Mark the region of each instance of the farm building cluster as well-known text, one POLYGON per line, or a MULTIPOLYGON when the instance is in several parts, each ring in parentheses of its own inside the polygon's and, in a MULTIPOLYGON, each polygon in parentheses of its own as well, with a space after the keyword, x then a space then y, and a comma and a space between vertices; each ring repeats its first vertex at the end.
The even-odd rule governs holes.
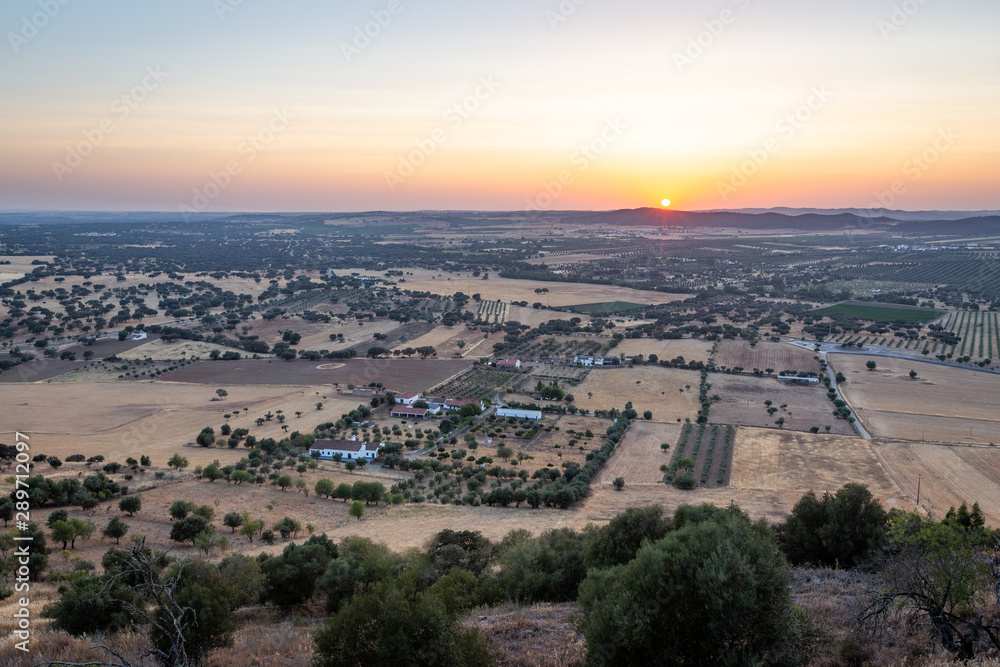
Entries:
POLYGON ((419 394, 411 392, 398 394, 395 398, 395 404, 392 408, 390 413, 392 417, 412 419, 425 419, 433 415, 438 415, 448 412, 458 412, 464 406, 470 403, 477 404, 481 410, 485 410, 485 404, 481 401, 451 399, 431 397, 421 398, 419 394))

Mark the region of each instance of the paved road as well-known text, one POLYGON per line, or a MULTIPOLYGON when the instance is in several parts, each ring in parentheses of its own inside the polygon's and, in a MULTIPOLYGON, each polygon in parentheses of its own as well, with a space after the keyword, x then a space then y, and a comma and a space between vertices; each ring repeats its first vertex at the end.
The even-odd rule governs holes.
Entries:
POLYGON ((821 350, 819 354, 823 360, 827 362, 827 372, 831 382, 831 387, 836 391, 839 398, 847 403, 854 415, 853 425, 856 429, 861 437, 867 440, 872 440, 872 436, 862 424, 854 408, 840 390, 835 373, 828 363, 826 351, 821 350))

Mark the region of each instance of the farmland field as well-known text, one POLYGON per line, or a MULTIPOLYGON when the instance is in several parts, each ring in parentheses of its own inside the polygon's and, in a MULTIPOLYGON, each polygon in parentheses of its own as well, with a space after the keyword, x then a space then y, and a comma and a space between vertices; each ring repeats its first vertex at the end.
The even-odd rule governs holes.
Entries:
POLYGON ((372 382, 382 382, 391 390, 421 392, 471 366, 471 362, 463 360, 373 359, 351 359, 340 361, 343 365, 334 369, 324 368, 325 364, 304 360, 286 361, 245 359, 237 361, 203 361, 177 370, 169 374, 168 379, 173 382, 184 382, 213 385, 238 384, 256 384, 329 385, 334 383, 364 386, 372 382))
POLYGON ((784 418, 784 430, 807 431, 816 426, 825 433, 827 424, 831 427, 829 432, 844 435, 854 435, 854 430, 847 421, 834 418, 832 413, 834 408, 823 386, 818 384, 788 384, 771 377, 756 377, 740 375, 712 374, 708 379, 712 385, 708 395, 717 394, 722 399, 711 407, 710 417, 713 422, 777 429, 776 420, 784 418), (773 415, 769 415, 765 400, 771 400, 776 410, 773 415))
POLYGON ((862 319, 878 321, 894 321, 899 320, 910 323, 927 323, 937 318, 943 313, 927 309, 889 304, 857 302, 848 302, 824 308, 815 310, 810 314, 822 316, 842 315, 862 319))
POLYGON ((537 309, 529 307, 516 306, 510 305, 507 311, 507 320, 519 322, 534 327, 538 326, 552 320, 569 320, 577 317, 583 324, 591 320, 590 316, 582 314, 564 312, 546 309, 537 309))
POLYGON ((712 358, 718 368, 743 368, 746 373, 756 369, 765 370, 769 368, 775 373, 793 369, 798 372, 820 372, 819 362, 815 360, 815 353, 803 348, 787 344, 767 342, 759 342, 753 347, 746 341, 722 340, 712 358))
POLYGON ((641 309, 645 305, 635 303, 619 301, 611 301, 609 302, 575 305, 566 306, 566 308, 574 312, 592 315, 605 315, 641 309))
POLYGON ((561 283, 516 279, 508 279, 490 275, 488 280, 465 274, 414 268, 407 268, 406 282, 399 285, 401 289, 431 292, 435 294, 450 295, 460 291, 468 295, 482 293, 485 298, 506 301, 526 301, 529 305, 539 300, 554 307, 562 307, 575 304, 600 303, 613 299, 647 305, 673 302, 689 298, 687 294, 664 293, 611 286, 579 283, 561 283), (537 294, 536 289, 549 289, 549 294, 537 294))
POLYGON ((907 497, 885 471, 866 440, 862 438, 747 428, 742 428, 738 431, 732 468, 731 487, 772 491, 784 498, 789 508, 807 491, 812 490, 819 494, 836 491, 846 483, 853 482, 866 484, 875 496, 891 507, 907 507, 907 497))
POLYGON ((640 338, 632 339, 626 338, 611 350, 611 354, 615 354, 628 357, 641 354, 648 358, 650 354, 656 354, 661 361, 669 361, 681 356, 687 361, 697 361, 708 362, 713 344, 702 340, 688 339, 671 339, 659 340, 652 338, 640 338))
POLYGON ((446 397, 458 399, 467 398, 478 398, 484 394, 492 396, 496 392, 521 381, 527 376, 519 373, 491 370, 476 367, 454 377, 446 378, 443 382, 425 390, 429 393, 439 394, 446 397))
MULTIPOLYGON (((178 340, 171 342, 164 342, 157 338, 141 344, 117 355, 123 359, 139 359, 150 358, 154 360, 176 360, 195 357, 206 359, 214 349, 221 353, 233 349, 218 345, 201 341, 178 340)), ((268 354, 259 354, 261 358, 273 358, 268 354)))
POLYGON ((582 368, 574 366, 544 365, 535 369, 531 375, 542 378, 551 378, 561 380, 580 380, 587 371, 582 368))
POLYGON ((253 420, 269 411, 283 410, 289 417, 288 423, 305 432, 312 430, 316 423, 355 408, 364 400, 354 396, 340 397, 329 387, 218 384, 210 386, 162 382, 95 384, 90 383, 0 384, 0 404, 4 405, 4 432, 0 436, 4 443, 13 439, 13 428, 30 433, 33 452, 64 457, 72 454, 103 455, 110 461, 124 462, 126 456, 152 455, 154 465, 163 466, 173 453, 180 452, 191 460, 192 465, 204 465, 217 458, 232 463, 244 455, 239 449, 205 448, 192 445, 201 428, 212 425, 216 429, 227 421, 233 428, 246 427, 257 437, 283 437, 278 421, 269 421, 259 428, 253 420), (224 401, 215 400, 215 388, 225 388, 229 394, 224 401), (324 410, 316 410, 315 402, 324 402, 324 410), (300 419, 293 416, 296 410, 304 413, 300 419), (223 419, 226 413, 235 413, 230 420, 223 419))
POLYGON ((640 416, 647 410, 652 412, 654 422, 674 422, 688 418, 695 419, 699 408, 698 395, 700 376, 699 372, 651 366, 641 366, 633 368, 609 369, 592 369, 583 382, 572 390, 576 405, 591 410, 616 408, 623 409, 630 400, 640 416))
POLYGON ((478 310, 476 314, 476 320, 489 324, 500 324, 505 323, 508 319, 508 304, 500 300, 492 301, 485 300, 480 302, 478 310))
POLYGON ((429 332, 415 339, 399 343, 394 349, 416 348, 424 346, 430 346, 435 348, 439 359, 467 357, 475 358, 492 353, 492 346, 494 342, 502 341, 503 334, 496 334, 488 335, 460 326, 449 327, 445 326, 438 326, 429 332))
POLYGON ((610 484, 618 477, 624 477, 626 485, 643 484, 660 484, 664 475, 659 469, 661 465, 669 461, 681 427, 678 423, 667 424, 643 421, 633 422, 610 458, 597 476, 597 484, 610 484), (664 452, 659 445, 664 442, 669 443, 671 448, 664 452))
MULTIPOLYGON (((957 357, 966 356, 981 359, 992 359, 1000 355, 1000 313, 988 311, 960 311, 951 314, 942 320, 945 330, 952 331, 961 338, 961 342, 953 346, 941 346, 941 353, 950 353, 957 357)), ((937 352, 935 348, 931 351, 937 352)))
POLYGON ((909 498, 916 500, 918 479, 920 483, 920 506, 938 519, 942 518, 950 507, 957 507, 964 502, 978 502, 990 526, 1000 525, 1000 451, 995 448, 951 446, 919 443, 889 442, 874 444, 873 450, 895 482, 909 498))
POLYGON ((678 461, 685 458, 693 460, 695 464, 688 474, 693 477, 698 485, 703 488, 713 488, 726 485, 731 475, 732 458, 735 442, 736 428, 732 426, 713 424, 685 424, 681 430, 665 480, 671 483, 682 471, 678 471, 678 461))
POLYGON ((980 444, 996 442, 1000 416, 997 411, 996 397, 1000 389, 1000 375, 891 358, 832 354, 830 358, 831 367, 845 375, 848 381, 841 388, 857 415, 876 438, 952 443, 957 442, 980 444), (867 361, 875 361, 877 370, 869 371, 866 367, 867 361), (910 369, 918 372, 917 379, 911 380, 909 376, 910 369))

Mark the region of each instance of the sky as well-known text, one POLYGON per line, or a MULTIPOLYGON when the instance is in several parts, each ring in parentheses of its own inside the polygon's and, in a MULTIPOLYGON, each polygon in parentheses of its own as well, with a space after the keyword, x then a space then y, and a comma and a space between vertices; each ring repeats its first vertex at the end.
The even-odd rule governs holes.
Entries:
POLYGON ((662 205, 687 210, 770 206, 972 210, 1000 209, 1000 8, 996 0, 707 0, 506 0, 502 3, 434 0, 110 0, 4 0, 0 19, 0 209, 219 211, 492 210, 602 210, 662 205))

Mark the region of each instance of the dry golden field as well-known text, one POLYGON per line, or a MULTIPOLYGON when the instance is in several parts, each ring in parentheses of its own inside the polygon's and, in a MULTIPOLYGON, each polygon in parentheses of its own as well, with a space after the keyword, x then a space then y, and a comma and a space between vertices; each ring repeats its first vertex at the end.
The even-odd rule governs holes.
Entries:
MULTIPOLYGON (((470 296, 479 292, 484 300, 526 301, 530 304, 539 301, 552 306, 564 306, 614 301, 623 301, 642 304, 654 304, 671 302, 685 299, 691 295, 669 294, 609 286, 575 283, 560 283, 502 278, 493 274, 486 280, 474 277, 470 274, 452 273, 413 268, 404 270, 406 282, 399 283, 400 289, 431 292, 436 294, 451 295, 460 291, 470 296), (535 289, 548 289, 549 293, 537 294, 535 289)), ((359 269, 337 270, 338 275, 355 271, 365 272, 359 269)))
POLYGON ((752 347, 747 341, 723 340, 719 345, 713 360, 718 367, 734 368, 741 367, 747 372, 757 369, 764 370, 771 368, 775 374, 787 370, 819 372, 819 363, 814 352, 790 344, 766 342, 760 342, 752 347))
POLYGON ((820 495, 824 492, 834 492, 848 482, 865 483, 873 494, 889 507, 901 507, 912 509, 912 502, 887 473, 867 442, 863 438, 746 428, 739 428, 737 434, 731 477, 731 487, 735 489, 766 491, 782 498, 786 513, 805 492, 812 490, 820 495))
POLYGON ((892 358, 834 354, 830 356, 830 366, 845 375, 848 381, 840 387, 856 414, 876 438, 952 443, 988 444, 999 441, 1000 414, 997 410, 997 397, 1000 392, 1000 375, 892 358), (876 371, 868 371, 866 364, 869 359, 877 363, 876 371), (910 369, 918 373, 917 379, 911 380, 909 376, 910 369))
MULTIPOLYGON (((508 306, 507 321, 514 321, 535 327, 553 320, 569 320, 577 317, 584 325, 592 319, 590 315, 580 314, 518 306, 508 306)), ((545 298, 549 295, 542 294, 531 303, 536 301, 547 303, 545 298)))
POLYGON ((503 333, 493 334, 487 334, 467 329, 464 325, 450 327, 444 326, 437 326, 429 332, 408 342, 396 344, 395 349, 414 348, 425 346, 435 347, 438 358, 470 357, 489 356, 493 354, 493 343, 503 341, 503 333), (463 345, 459 346, 460 341, 463 345))
POLYGON ((627 485, 640 484, 659 484, 664 478, 659 466, 669 462, 681 429, 681 424, 667 424, 642 421, 632 423, 623 439, 596 478, 595 483, 599 485, 611 484, 617 477, 623 477, 627 485), (660 446, 664 442, 670 444, 671 448, 664 452, 660 446))
POLYGON ((788 384, 771 377, 759 377, 740 375, 717 374, 709 375, 710 395, 718 394, 722 400, 711 407, 710 415, 712 422, 777 429, 776 420, 783 417, 785 430, 807 431, 818 426, 822 432, 827 432, 825 428, 828 424, 833 434, 852 435, 856 432, 846 420, 836 419, 832 414, 834 407, 828 398, 824 386, 816 384, 788 384), (768 414, 764 400, 771 400, 778 411, 772 416, 768 414))
POLYGON ((942 518, 950 507, 956 507, 965 501, 971 506, 975 502, 979 503, 989 525, 1000 525, 1000 452, 996 448, 940 445, 920 443, 875 442, 873 450, 891 477, 908 498, 916 500, 918 481, 920 486, 920 507, 937 518, 942 518))
POLYGON ((638 366, 634 368, 596 368, 591 370, 580 385, 572 389, 576 405, 592 410, 616 408, 623 409, 629 400, 640 415, 647 410, 652 412, 654 422, 675 422, 679 419, 695 418, 699 409, 698 394, 700 376, 699 372, 651 366, 638 366))
POLYGON ((4 264, 0 265, 0 282, 4 282, 23 277, 26 274, 34 270, 39 265, 32 265, 33 260, 47 263, 53 260, 55 256, 22 256, 0 255, 0 261, 9 261, 11 264, 4 264))
POLYGON ((341 397, 332 388, 276 385, 231 385, 216 387, 167 382, 142 382, 123 383, 70 383, 0 384, 0 402, 4 407, 0 437, 5 442, 12 442, 15 430, 30 435, 32 451, 64 458, 71 454, 102 455, 110 461, 124 462, 126 457, 152 456, 154 465, 165 466, 167 459, 177 452, 190 459, 191 466, 208 464, 216 457, 225 463, 233 463, 243 455, 239 449, 203 448, 192 444, 203 427, 212 425, 217 435, 227 413, 234 415, 228 421, 233 428, 248 428, 255 437, 282 437, 284 432, 275 418, 258 428, 253 421, 268 412, 277 415, 277 410, 283 410, 290 431, 310 432, 317 423, 337 418, 366 400, 355 396, 341 397), (215 400, 215 388, 224 388, 229 394, 223 401, 215 400), (324 402, 323 410, 316 410, 316 402, 324 402), (296 418, 295 411, 304 413, 296 418))
MULTIPOLYGON (((178 340, 171 342, 164 342, 160 339, 155 339, 116 355, 124 359, 141 359, 150 358, 154 360, 178 360, 186 358, 198 357, 206 360, 214 349, 222 353, 233 350, 230 348, 202 341, 178 340)), ((269 354, 259 354, 259 358, 274 358, 269 354)))
POLYGON ((656 354, 660 361, 669 361, 681 356, 687 361, 697 361, 708 362, 711 353, 712 343, 700 340, 689 339, 667 340, 658 340, 651 338, 623 339, 610 353, 628 357, 641 354, 648 358, 650 354, 656 354))

